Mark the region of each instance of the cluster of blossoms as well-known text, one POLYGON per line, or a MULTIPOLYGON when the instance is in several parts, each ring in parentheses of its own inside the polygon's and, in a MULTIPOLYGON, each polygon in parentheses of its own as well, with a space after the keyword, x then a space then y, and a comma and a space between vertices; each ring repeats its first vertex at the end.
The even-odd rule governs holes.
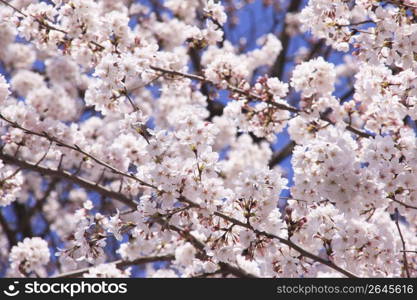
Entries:
POLYGON ((296 91, 301 91, 303 97, 310 97, 315 96, 332 94, 334 90, 334 86, 336 78, 336 74, 334 69, 334 65, 325 61, 321 56, 319 58, 311 60, 307 62, 297 65, 293 72, 292 77, 292 85, 296 91))
POLYGON ((230 32, 238 24, 235 13, 251 6, 240 1, 216 1, 166 0, 153 7, 135 1, 55 0, 50 2, 24 0, 0 1, 0 62, 0 132, 1 136, 0 165, 0 248, 10 249, 7 276, 41 276, 128 277, 135 274, 129 265, 145 265, 141 270, 149 277, 192 277, 197 276, 318 277, 322 276, 405 277, 417 276, 417 145, 415 135, 415 121, 417 117, 416 12, 412 1, 345 1, 310 0, 303 9, 300 1, 293 1, 287 11, 264 2, 265 9, 277 14, 286 13, 281 35, 274 29, 259 36, 255 32, 252 41, 236 40, 230 32), (289 40, 300 35, 311 44, 291 53, 289 40), (291 141, 280 151, 275 151, 275 143, 284 144, 286 133, 291 141), (17 222, 4 210, 5 206, 16 215, 17 222), (50 260, 50 248, 57 255, 50 260), (334 60, 332 53, 344 58, 334 60))
POLYGON ((0 206, 6 206, 15 201, 19 194, 19 192, 23 183, 23 177, 19 170, 14 170, 8 166, 5 166, 3 162, 0 159, 0 206))
POLYGON ((46 272, 44 267, 47 265, 50 259, 50 252, 46 241, 38 237, 32 238, 25 238, 22 243, 21 241, 11 249, 10 256, 10 266, 9 275, 14 277, 19 276, 29 276, 33 274, 37 276, 46 276, 46 272))

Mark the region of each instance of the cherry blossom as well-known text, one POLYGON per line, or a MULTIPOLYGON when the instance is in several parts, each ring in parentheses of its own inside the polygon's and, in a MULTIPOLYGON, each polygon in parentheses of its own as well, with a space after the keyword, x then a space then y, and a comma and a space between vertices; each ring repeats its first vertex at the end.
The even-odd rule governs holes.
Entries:
POLYGON ((298 1, 262 1, 262 12, 252 11, 256 1, 189 1, 169 0, 150 3, 135 1, 58 0, 54 1, 0 0, 0 263, 6 267, 3 275, 11 277, 93 277, 106 278, 139 276, 134 266, 140 266, 141 275, 154 278, 169 277, 417 277, 417 157, 416 146, 417 90, 417 33, 415 1, 320 0, 298 1), (245 15, 262 13, 260 22, 249 22, 245 15))
POLYGON ((50 252, 46 241, 38 237, 32 238, 26 238, 11 249, 10 255, 11 267, 10 271, 13 275, 22 277, 31 275, 32 271, 36 276, 45 276, 44 266, 49 262, 50 258, 50 252))

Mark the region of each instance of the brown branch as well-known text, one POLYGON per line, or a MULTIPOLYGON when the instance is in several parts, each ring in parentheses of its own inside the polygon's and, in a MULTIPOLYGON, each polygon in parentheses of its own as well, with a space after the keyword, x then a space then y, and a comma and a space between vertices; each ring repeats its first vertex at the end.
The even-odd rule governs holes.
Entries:
MULTIPOLYGON (((157 217, 153 220, 165 228, 167 228, 172 231, 176 232, 182 237, 194 246, 199 252, 198 258, 202 260, 206 260, 210 259, 205 250, 206 246, 190 233, 188 230, 182 229, 174 225, 168 223, 168 220, 161 217, 157 217)), ((258 276, 253 275, 238 267, 232 266, 231 264, 223 262, 219 262, 218 264, 221 270, 234 275, 240 278, 255 278, 258 276)))
POLYGON ((72 174, 67 171, 63 170, 55 170, 37 165, 21 160, 20 160, 15 157, 0 152, 0 159, 8 164, 12 164, 24 169, 34 171, 44 175, 62 179, 70 181, 88 190, 96 192, 106 197, 112 198, 117 200, 127 205, 132 208, 136 208, 137 206, 134 201, 120 193, 112 191, 100 185, 97 185, 96 183, 72 174))
MULTIPOLYGON (((211 100, 210 97, 210 92, 209 87, 207 83, 203 82, 200 89, 202 93, 207 99, 207 108, 210 114, 207 118, 208 121, 212 121, 212 120, 215 116, 219 116, 223 114, 224 105, 216 101, 211 100)), ((193 47, 190 47, 188 51, 189 56, 193 64, 195 71, 198 75, 202 75, 202 70, 203 68, 201 64, 201 58, 197 49, 193 47)))
POLYGON ((1 211, 0 212, 0 225, 1 225, 4 232, 5 233, 8 240, 8 247, 9 249, 13 246, 17 244, 17 240, 15 236, 15 232, 10 228, 8 223, 6 219, 4 217, 1 211))
MULTIPOLYGON (((262 231, 255 229, 249 224, 245 223, 233 218, 226 215, 217 211, 213 213, 213 214, 235 225, 243 227, 251 230, 258 235, 264 236, 271 239, 275 239, 300 253, 301 255, 309 258, 315 261, 323 264, 337 271, 350 278, 356 278, 357 276, 350 272, 338 266, 334 263, 328 260, 326 260, 316 255, 309 252, 292 242, 291 240, 282 238, 278 236, 262 231)), ((181 200, 197 208, 201 207, 190 200, 183 198, 181 200)))
MULTIPOLYGON (((277 77, 281 79, 283 74, 284 69, 288 50, 291 38, 290 37, 286 31, 286 25, 285 20, 283 26, 279 39, 282 44, 282 50, 276 59, 270 71, 270 77, 277 77)), ((290 1, 290 4, 287 13, 292 13, 298 10, 302 2, 301 0, 292 0, 294 1, 290 1)))
POLYGON ((314 44, 310 51, 308 57, 307 55, 306 61, 308 61, 312 59, 321 49, 325 44, 325 39, 320 39, 319 41, 314 44))
MULTIPOLYGON (((68 36, 68 32, 62 29, 55 27, 55 26, 48 23, 44 20, 38 18, 34 16, 30 15, 34 20, 36 22, 42 27, 45 29, 60 32, 68 36)), ((30 16, 26 14, 21 10, 12 5, 6 1, 4 0, 0 0, 0 3, 2 3, 11 8, 15 11, 22 15, 22 16, 27 18, 30 16)), ((94 45, 100 49, 100 50, 104 50, 106 48, 94 41, 87 41, 90 43, 94 45)))
MULTIPOLYGON (((159 67, 151 66, 150 68, 155 71, 161 72, 173 76, 178 76, 190 79, 199 81, 205 83, 209 83, 215 86, 216 84, 203 76, 181 72, 173 70, 164 69, 159 67)), ((259 101, 265 101, 262 97, 253 93, 248 92, 248 91, 229 84, 226 89, 230 91, 246 97, 252 99, 259 101)), ((267 103, 271 105, 280 109, 289 111, 295 113, 300 113, 300 110, 294 107, 287 105, 279 103, 271 102, 267 103)))
POLYGON ((403 1, 395 0, 386 0, 386 2, 391 4, 396 5, 400 7, 403 7, 407 9, 417 9, 417 6, 410 4, 404 3, 403 1))
MULTIPOLYGON (((177 71, 164 69, 159 67, 151 66, 150 68, 155 71, 170 75, 171 76, 178 76, 198 81, 205 83, 215 84, 203 76, 196 75, 177 71)), ((258 95, 232 85, 228 84, 227 89, 229 91, 254 100, 259 101, 265 102, 264 98, 258 95)), ((268 101, 266 103, 277 108, 277 109, 284 110, 294 113, 298 114, 304 112, 304 111, 292 106, 280 103, 272 102, 268 101)), ((345 129, 361 137, 369 138, 374 136, 373 135, 355 128, 351 125, 347 125, 345 129)), ((330 124, 334 125, 332 121, 325 116, 320 116, 321 120, 328 122, 330 124)))
MULTIPOLYGON (((18 166, 24 169, 35 171, 41 174, 49 176, 56 177, 68 180, 89 190, 94 191, 102 195, 119 201, 133 208, 137 206, 134 202, 122 194, 120 193, 111 191, 106 188, 82 178, 75 176, 64 170, 54 170, 20 160, 16 158, 0 152, 0 158, 6 163, 10 163, 18 166)), ((169 225, 168 228, 176 232, 192 243, 197 249, 204 250, 205 246, 189 233, 173 225, 169 225)), ((219 263, 219 267, 224 271, 239 277, 254 277, 254 275, 248 273, 241 269, 225 263, 219 263)), ((161 219, 157 222, 165 226, 167 221, 161 219)))
POLYGON ((390 197, 389 199, 407 208, 412 209, 417 209, 417 207, 415 206, 410 205, 405 203, 398 200, 393 197, 390 197))
POLYGON ((17 224, 16 233, 20 232, 21 233, 23 238, 28 237, 33 237, 33 228, 32 228, 30 220, 26 206, 18 201, 14 201, 16 202, 13 202, 13 206, 14 212, 18 221, 17 224))
POLYGON ((354 92, 354 87, 352 87, 340 97, 340 101, 341 103, 345 101, 352 96, 353 96, 354 92))
POLYGON ((294 141, 290 141, 285 147, 278 152, 274 153, 269 162, 269 167, 272 168, 280 163, 286 158, 291 155, 293 151, 296 144, 294 141))
POLYGON ((257 276, 253 275, 238 267, 233 266, 230 264, 222 262, 220 262, 219 265, 221 270, 226 273, 229 273, 239 278, 257 278, 257 276))
POLYGON ((219 274, 221 274, 226 275, 230 273, 228 273, 220 269, 213 272, 205 273, 197 274, 199 275, 192 276, 192 278, 210 278, 210 276, 213 276, 219 274))
POLYGON ((406 245, 399 223, 399 212, 397 208, 395 210, 395 223, 398 230, 402 245, 403 259, 403 263, 406 274, 409 279, 410 277, 410 273, 408 265, 407 255, 406 250, 406 245))
POLYGON ((6 118, 0 112, 0 119, 2 119, 13 127, 21 130, 25 133, 41 137, 46 139, 51 142, 53 142, 59 147, 63 147, 80 153, 92 160, 98 164, 105 167, 109 169, 114 173, 134 180, 138 182, 142 185, 148 187, 156 189, 154 185, 147 183, 140 179, 135 176, 136 175, 126 173, 119 170, 114 167, 83 150, 79 146, 75 144, 74 145, 70 145, 45 132, 39 133, 23 127, 17 123, 6 118))
MULTIPOLYGON (((136 207, 135 202, 118 192, 112 191, 95 183, 79 177, 63 170, 54 170, 35 165, 0 152, 0 158, 6 163, 10 163, 18 166, 24 169, 35 171, 48 176, 57 177, 68 180, 89 190, 94 191, 102 195, 122 202, 132 208, 136 207)), ((336 270, 349 277, 356 277, 355 275, 339 267, 333 263, 311 253, 303 249, 289 240, 284 239, 274 235, 265 232, 261 232, 252 228, 249 224, 243 223, 220 212, 216 212, 213 214, 236 225, 244 227, 252 230, 257 234, 276 239, 282 243, 292 248, 297 251, 302 255, 328 266, 336 270)), ((194 245, 198 245, 198 249, 204 249, 204 245, 191 235, 172 225, 169 225, 168 228, 181 234, 194 245)), ((183 197, 178 200, 192 205, 190 207, 199 208, 201 207, 189 200, 183 197)), ((228 271, 233 271, 236 276, 238 271, 230 267, 228 271)), ((251 276, 245 273, 244 277, 249 277, 251 276)), ((166 225, 166 221, 161 223, 166 225)))

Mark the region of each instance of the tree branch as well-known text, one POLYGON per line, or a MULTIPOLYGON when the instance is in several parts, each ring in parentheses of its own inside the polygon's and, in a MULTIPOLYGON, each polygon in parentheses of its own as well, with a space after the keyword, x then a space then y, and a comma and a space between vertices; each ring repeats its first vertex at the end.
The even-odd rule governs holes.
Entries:
MULTIPOLYGON (((16 159, 16 158, 0 152, 0 158, 7 163, 11 163, 25 169, 36 171, 42 174, 69 180, 87 189, 97 192, 102 195, 109 197, 122 202, 130 207, 135 208, 136 206, 135 202, 125 196, 121 193, 111 191, 106 188, 89 181, 81 178, 63 170, 54 170, 35 165, 27 162, 16 159)), ((215 215, 236 225, 244 227, 253 230, 256 234, 266 236, 266 237, 275 239, 299 252, 300 254, 330 267, 349 277, 356 277, 355 275, 339 267, 333 263, 311 253, 303 249, 289 240, 284 239, 274 235, 265 232, 261 232, 252 228, 249 224, 243 223, 220 212, 214 212, 215 215)), ((192 241, 194 245, 198 245, 199 249, 204 249, 204 245, 188 233, 185 233, 178 228, 172 225, 168 225, 168 228, 184 235, 188 240, 192 241)), ((200 208, 200 206, 189 200, 183 197, 177 200, 190 204, 193 208, 200 208)), ((251 276, 245 273, 245 277, 251 276)), ((161 224, 166 225, 166 222, 161 224)))
POLYGON ((154 185, 147 183, 140 179, 135 176, 136 175, 126 173, 119 170, 105 162, 83 150, 79 146, 75 144, 74 145, 70 145, 52 136, 46 132, 39 133, 23 127, 17 123, 6 118, 0 112, 0 119, 2 119, 13 127, 21 130, 25 133, 41 137, 46 139, 51 142, 53 142, 59 147, 63 147, 77 152, 92 160, 98 164, 109 169, 114 173, 134 180, 138 182, 142 185, 148 187, 156 189, 154 185))
MULTIPOLYGON (((282 30, 279 39, 281 41, 282 45, 282 50, 276 59, 269 73, 270 77, 278 77, 278 78, 282 79, 283 72, 284 70, 286 59, 287 54, 290 42, 290 37, 286 31, 286 23, 284 19, 284 22, 282 30)), ((291 13, 296 12, 301 4, 302 0, 292 0, 294 1, 290 1, 290 4, 287 13, 291 13)))
MULTIPOLYGON (((150 69, 174 76, 180 76, 205 83, 215 84, 208 80, 203 76, 185 73, 177 71, 164 69, 156 66, 150 66, 150 69)), ((263 98, 259 96, 229 84, 227 90, 244 96, 250 99, 253 99, 264 102, 263 98)), ((289 105, 285 105, 281 103, 271 102, 266 102, 269 104, 277 108, 282 110, 286 110, 295 113, 299 113, 303 111, 289 105)), ((354 128, 350 125, 345 128, 349 131, 358 135, 362 137, 372 137, 372 135, 354 128)), ((65 30, 60 29, 41 21, 34 17, 33 18, 38 22, 50 30, 55 30, 67 34, 65 30)), ((296 11, 302 0, 295 0, 291 2, 288 11, 296 11)), ((10 7, 19 13, 26 17, 29 17, 21 11, 10 4, 3 0, 0 0, 0 2, 10 7)), ((93 41, 89 41, 93 44, 102 49, 105 49, 105 47, 93 41)), ((69 149, 77 150, 78 146, 74 145, 75 146, 66 145, 62 145, 71 148, 69 149)), ((131 174, 127 176, 135 180, 140 182, 140 180, 131 174)), ((96 162, 104 166, 108 164, 102 162, 96 161, 96 162)), ((42 134, 37 134, 38 136, 47 137, 46 133, 42 134)), ((332 124, 328 119, 323 118, 321 119, 332 124)), ((118 170, 113 168, 113 172, 118 173, 118 170)), ((285 23, 284 25, 283 33, 285 34, 285 23)), ((143 185, 147 185, 146 183, 142 182, 143 185)), ((86 153, 80 152, 88 156, 86 153)), ((5 120, 2 116, 1 118, 5 120)), ((284 51, 280 52, 283 53, 284 51)), ((284 58, 285 61, 285 55, 284 58)), ((278 64, 280 63, 276 62, 278 64)))
MULTIPOLYGON (((155 222, 156 222, 162 226, 176 232, 186 240, 192 244, 199 252, 199 259, 208 260, 209 258, 205 250, 206 246, 195 237, 187 230, 182 229, 174 225, 168 223, 166 219, 160 217, 158 218, 154 218, 155 222)), ((232 266, 231 264, 223 262, 219 262, 218 264, 221 270, 234 275, 240 278, 255 278, 258 276, 253 275, 238 267, 232 266)))
MULTIPOLYGON (((161 72, 168 75, 173 76, 179 76, 185 78, 215 85, 214 83, 202 76, 171 70, 164 69, 159 67, 151 66, 154 71, 161 72)), ((227 89, 228 91, 244 96, 249 99, 252 99, 258 101, 265 102, 265 100, 260 96, 232 85, 228 84, 227 89)), ((303 112, 308 114, 308 112, 303 111, 295 107, 285 104, 268 101, 266 103, 277 108, 281 110, 286 110, 290 112, 299 114, 303 112)), ((369 138, 374 136, 373 135, 355 128, 351 125, 347 125, 345 129, 361 137, 369 138)), ((320 119, 330 124, 335 125, 325 116, 321 116, 320 119)))
POLYGON ((398 230, 402 245, 403 251, 403 263, 406 274, 409 279, 411 277, 410 274, 407 257, 406 249, 406 245, 399 223, 399 212, 397 208, 395 210, 395 223, 398 230))
POLYGON ((137 206, 134 201, 120 193, 112 191, 96 183, 72 174, 67 171, 63 170, 55 170, 37 165, 21 160, 9 155, 0 152, 0 158, 6 163, 15 165, 25 169, 37 172, 41 174, 57 178, 61 178, 72 182, 88 190, 96 192, 106 197, 112 198, 117 200, 125 204, 130 207, 134 208, 138 207, 137 206))
MULTIPOLYGON (((305 250, 288 239, 285 239, 275 235, 262 231, 253 228, 250 224, 244 223, 238 220, 228 216, 220 212, 216 211, 213 214, 235 225, 243 227, 251 230, 258 235, 264 236, 271 239, 276 239, 281 243, 286 245, 300 253, 301 255, 309 258, 314 261, 319 262, 337 271, 350 278, 356 278, 357 276, 350 272, 338 266, 334 263, 328 260, 326 260, 305 250)), ((197 208, 201 208, 200 206, 189 200, 184 198, 179 199, 197 208)))
POLYGON ((286 158, 291 155, 293 151, 296 144, 294 141, 290 141, 285 147, 278 152, 274 153, 269 162, 269 167, 272 168, 280 163, 286 158))
POLYGON ((393 197, 390 197, 389 199, 405 207, 406 208, 413 209, 417 209, 417 207, 415 206, 410 205, 405 203, 398 200, 393 197))
POLYGON ((8 240, 8 247, 9 249, 13 246, 17 244, 17 240, 16 239, 15 234, 11 228, 10 228, 8 223, 6 219, 4 217, 1 211, 0 212, 0 225, 1 225, 4 232, 5 233, 8 240))

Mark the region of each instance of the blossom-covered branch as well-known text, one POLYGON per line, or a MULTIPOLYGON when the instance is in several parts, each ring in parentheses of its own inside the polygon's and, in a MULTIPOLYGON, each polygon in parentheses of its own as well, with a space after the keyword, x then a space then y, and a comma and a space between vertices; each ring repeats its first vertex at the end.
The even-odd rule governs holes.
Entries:
POLYGON ((12 277, 137 277, 415 277, 417 273, 417 151, 416 127, 417 113, 417 11, 415 1, 362 1, 350 0, 268 1, 160 0, 156 1, 68 0, 0 0, 0 253, 1 275, 12 277), (129 266, 140 265, 141 272, 129 266))

